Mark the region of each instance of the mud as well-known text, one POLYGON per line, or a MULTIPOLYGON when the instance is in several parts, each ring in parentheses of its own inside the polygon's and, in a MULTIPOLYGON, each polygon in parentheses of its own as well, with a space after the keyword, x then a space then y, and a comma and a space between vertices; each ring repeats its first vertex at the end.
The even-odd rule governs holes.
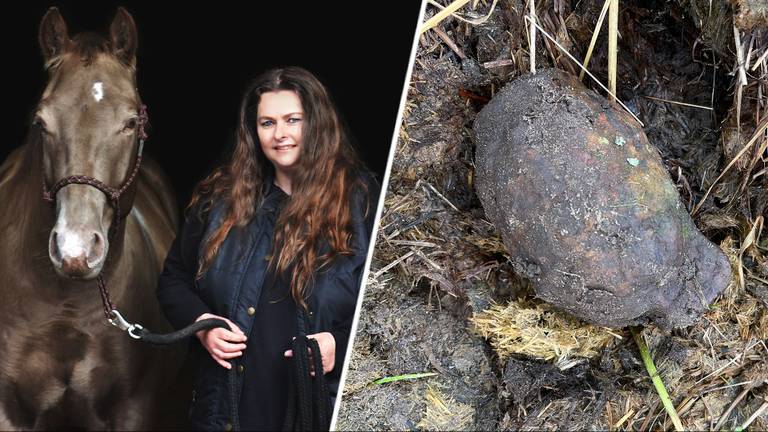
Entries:
POLYGON ((364 309, 358 324, 358 337, 354 344, 354 353, 345 385, 343 407, 336 427, 341 430, 414 430, 425 415, 428 403, 425 396, 430 385, 451 396, 455 403, 468 407, 470 415, 463 424, 455 424, 449 429, 492 430, 496 428, 499 416, 496 394, 497 381, 490 358, 490 350, 483 342, 467 332, 464 323, 446 310, 424 309, 420 291, 411 293, 399 283, 387 283, 368 287, 364 309), (378 378, 426 371, 439 373, 436 377, 379 384, 371 384, 378 378))

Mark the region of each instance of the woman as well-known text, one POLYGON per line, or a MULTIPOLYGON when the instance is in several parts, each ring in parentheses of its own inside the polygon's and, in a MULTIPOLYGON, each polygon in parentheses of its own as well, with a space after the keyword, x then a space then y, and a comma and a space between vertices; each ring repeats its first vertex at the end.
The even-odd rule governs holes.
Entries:
POLYGON ((197 186, 187 210, 185 223, 166 260, 156 296, 173 327, 180 328, 203 318, 221 318, 228 322, 232 331, 220 328, 198 332, 192 351, 200 357, 190 415, 193 427, 203 429, 273 430, 282 428, 288 404, 290 381, 290 345, 300 327, 320 345, 323 369, 333 399, 336 395, 373 223, 378 187, 356 157, 325 87, 308 71, 295 67, 267 71, 250 85, 242 99, 235 149, 229 163, 217 169, 197 186))

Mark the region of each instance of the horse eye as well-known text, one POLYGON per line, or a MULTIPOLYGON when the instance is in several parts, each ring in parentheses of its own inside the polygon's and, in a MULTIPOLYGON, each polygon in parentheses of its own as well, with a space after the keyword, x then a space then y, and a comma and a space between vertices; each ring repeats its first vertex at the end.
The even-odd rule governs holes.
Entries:
POLYGON ((32 123, 33 127, 39 128, 39 129, 43 131, 47 131, 45 122, 41 117, 37 116, 35 116, 32 123))
POLYGON ((135 118, 130 118, 126 123, 124 127, 124 130, 132 130, 136 128, 138 124, 138 120, 135 118))

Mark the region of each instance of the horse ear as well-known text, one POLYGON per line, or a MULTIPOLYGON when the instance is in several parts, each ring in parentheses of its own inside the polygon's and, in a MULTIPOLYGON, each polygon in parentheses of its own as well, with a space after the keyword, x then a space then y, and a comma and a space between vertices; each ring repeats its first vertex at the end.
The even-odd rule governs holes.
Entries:
POLYGON ((113 54, 125 64, 131 67, 135 65, 138 40, 137 30, 133 19, 129 12, 123 7, 119 7, 110 27, 110 37, 112 45, 113 54))
POLYGON ((69 43, 69 38, 66 24, 57 7, 51 7, 44 16, 41 22, 39 32, 39 42, 43 53, 44 61, 47 63, 50 59, 59 55, 66 49, 69 43))

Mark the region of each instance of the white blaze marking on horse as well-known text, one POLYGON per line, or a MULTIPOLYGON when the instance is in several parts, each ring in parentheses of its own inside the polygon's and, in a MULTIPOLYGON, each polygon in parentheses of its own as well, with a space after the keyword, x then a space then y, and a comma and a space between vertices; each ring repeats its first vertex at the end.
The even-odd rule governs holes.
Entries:
POLYGON ((62 256, 69 257, 77 257, 85 254, 85 245, 80 236, 66 231, 62 233, 63 241, 60 247, 60 251, 62 256))
POLYGON ((94 98, 97 102, 100 102, 103 98, 104 96, 103 83, 99 81, 98 81, 93 84, 92 89, 92 94, 94 98))

